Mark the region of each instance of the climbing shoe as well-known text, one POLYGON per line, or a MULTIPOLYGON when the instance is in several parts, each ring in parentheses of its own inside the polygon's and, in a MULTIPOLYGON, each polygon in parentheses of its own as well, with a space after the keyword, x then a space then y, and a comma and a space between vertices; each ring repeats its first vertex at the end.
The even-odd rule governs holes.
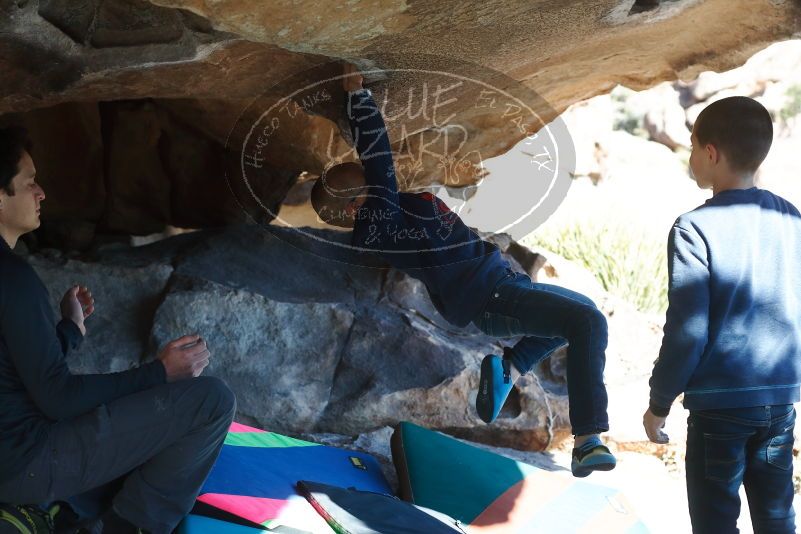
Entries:
POLYGON ((54 519, 59 510, 59 506, 56 505, 47 510, 34 505, 14 505, 0 504, 0 531, 5 532, 16 532, 22 534, 50 534, 55 532, 54 519))
POLYGON ((476 399, 476 411, 481 419, 488 424, 496 419, 514 385, 511 379, 511 362, 496 355, 489 354, 482 360, 478 393, 476 399))
POLYGON ((616 465, 616 459, 609 449, 602 443, 599 437, 595 436, 580 446, 573 449, 572 456, 571 469, 574 476, 581 478, 588 476, 592 471, 611 471, 616 465))

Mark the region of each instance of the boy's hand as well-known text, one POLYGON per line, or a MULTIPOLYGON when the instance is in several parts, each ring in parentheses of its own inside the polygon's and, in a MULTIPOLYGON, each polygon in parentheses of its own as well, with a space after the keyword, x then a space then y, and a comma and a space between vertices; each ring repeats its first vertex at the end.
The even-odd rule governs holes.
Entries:
POLYGON ((356 66, 350 63, 345 63, 344 68, 343 87, 346 92, 356 91, 362 89, 363 78, 356 66))
POLYGON ((76 284, 69 289, 65 294, 60 303, 60 307, 62 318, 72 320, 78 327, 84 336, 86 333, 86 329, 83 321, 90 316, 94 310, 94 300, 90 291, 84 286, 80 286, 76 284))
POLYGON ((665 444, 669 442, 669 438, 667 434, 662 431, 665 425, 666 417, 660 417, 653 414, 649 408, 645 413, 643 417, 643 424, 647 435, 650 441, 659 444, 665 444))

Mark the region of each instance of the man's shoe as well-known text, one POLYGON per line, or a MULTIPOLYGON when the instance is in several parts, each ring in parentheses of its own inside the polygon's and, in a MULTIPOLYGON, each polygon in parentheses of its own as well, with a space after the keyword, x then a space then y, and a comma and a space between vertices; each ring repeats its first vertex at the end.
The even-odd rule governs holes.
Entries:
POLYGON ((592 471, 609 471, 615 468, 616 464, 616 459, 609 449, 602 442, 598 436, 591 438, 580 447, 574 448, 572 454, 571 470, 574 476, 581 478, 588 476, 592 471))
POLYGON ((23 534, 51 534, 55 531, 54 524, 54 516, 58 513, 59 509, 58 505, 46 510, 34 505, 12 505, 0 504, 0 527, 4 528, 4 532, 8 531, 10 526, 16 532, 23 534))
POLYGON ((511 379, 511 362, 496 355, 486 355, 482 362, 480 374, 479 387, 475 406, 479 416, 487 425, 496 419, 514 385, 511 379))

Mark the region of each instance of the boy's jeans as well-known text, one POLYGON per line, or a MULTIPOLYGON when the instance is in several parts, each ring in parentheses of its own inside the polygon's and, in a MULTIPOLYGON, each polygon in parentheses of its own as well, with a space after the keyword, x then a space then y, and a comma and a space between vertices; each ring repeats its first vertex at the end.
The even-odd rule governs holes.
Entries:
POLYGON ((692 411, 688 419, 688 429, 686 459, 686 477, 690 513, 694 534, 708 533, 721 534, 737 533, 736 522, 740 512, 739 487, 744 483, 755 533, 795 533, 792 472, 795 411, 792 405, 780 405, 705 411, 692 411))
POLYGON ((557 286, 533 283, 527 275, 511 272, 496 285, 482 313, 474 322, 486 334, 499 337, 525 336, 505 354, 522 374, 567 342, 567 383, 569 399, 569 414, 573 435, 582 435, 604 432, 609 429, 607 411, 608 398, 603 378, 608 333, 606 319, 591 300, 580 294, 557 286))

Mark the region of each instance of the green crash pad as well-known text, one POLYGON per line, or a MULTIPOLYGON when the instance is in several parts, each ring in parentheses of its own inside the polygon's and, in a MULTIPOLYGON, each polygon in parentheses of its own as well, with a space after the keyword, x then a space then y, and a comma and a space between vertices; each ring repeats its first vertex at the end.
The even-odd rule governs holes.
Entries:
POLYGON ((415 504, 441 512, 462 522, 468 532, 481 534, 596 533, 602 525, 603 531, 630 534, 645 533, 649 531, 635 514, 618 490, 574 478, 569 472, 548 471, 478 448, 437 432, 404 422, 398 426, 392 438, 392 455, 399 477, 401 497, 415 504))

